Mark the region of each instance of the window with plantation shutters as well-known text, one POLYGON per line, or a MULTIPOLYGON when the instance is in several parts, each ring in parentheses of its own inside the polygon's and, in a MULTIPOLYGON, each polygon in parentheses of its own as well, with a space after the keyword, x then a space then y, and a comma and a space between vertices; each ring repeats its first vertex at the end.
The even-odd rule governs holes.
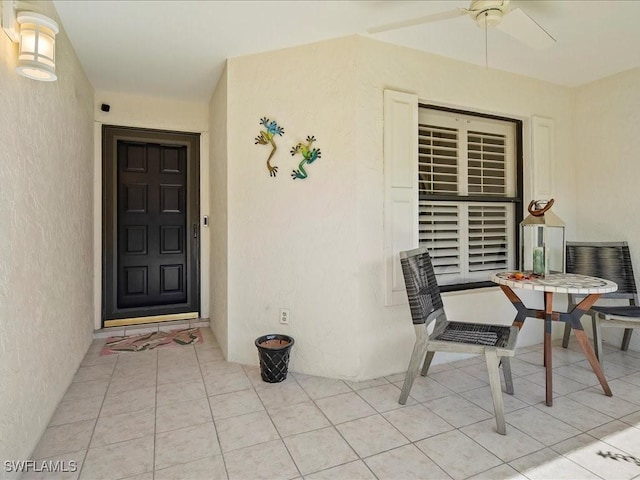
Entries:
POLYGON ((470 285, 487 281, 490 273, 515 268, 517 212, 521 203, 518 193, 522 191, 521 178, 517 164, 519 121, 420 106, 418 117, 418 225, 419 243, 429 249, 440 285, 470 285))

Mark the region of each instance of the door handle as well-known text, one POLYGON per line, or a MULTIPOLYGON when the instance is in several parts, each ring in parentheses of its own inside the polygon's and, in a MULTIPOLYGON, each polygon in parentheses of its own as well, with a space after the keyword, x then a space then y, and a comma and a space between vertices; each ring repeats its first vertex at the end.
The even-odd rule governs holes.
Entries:
POLYGON ((195 223, 193 225, 193 238, 196 239, 198 238, 198 225, 199 224, 195 223))

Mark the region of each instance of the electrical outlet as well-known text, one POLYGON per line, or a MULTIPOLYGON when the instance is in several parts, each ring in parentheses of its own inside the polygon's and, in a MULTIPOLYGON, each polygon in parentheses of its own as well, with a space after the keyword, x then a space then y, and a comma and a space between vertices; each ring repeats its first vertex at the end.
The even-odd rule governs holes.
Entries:
POLYGON ((289 325, 290 321, 290 309, 286 308, 281 308, 280 311, 280 315, 279 320, 281 325, 282 324, 289 325))

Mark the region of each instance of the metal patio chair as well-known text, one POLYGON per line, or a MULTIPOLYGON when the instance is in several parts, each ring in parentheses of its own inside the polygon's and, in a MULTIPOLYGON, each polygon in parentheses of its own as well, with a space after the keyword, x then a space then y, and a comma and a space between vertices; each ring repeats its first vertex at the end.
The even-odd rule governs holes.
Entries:
POLYGON ((513 394, 513 385, 510 368, 509 357, 514 357, 518 331, 517 327, 487 324, 452 322, 447 320, 431 260, 426 248, 422 247, 410 251, 400 252, 401 263, 416 336, 416 340, 399 400, 399 404, 405 404, 416 376, 423 361, 422 376, 427 375, 430 364, 436 351, 481 354, 485 356, 496 419, 498 434, 506 434, 503 399, 499 371, 500 359, 502 363, 507 393, 513 394), (435 319, 435 325, 432 334, 427 334, 427 328, 435 319))

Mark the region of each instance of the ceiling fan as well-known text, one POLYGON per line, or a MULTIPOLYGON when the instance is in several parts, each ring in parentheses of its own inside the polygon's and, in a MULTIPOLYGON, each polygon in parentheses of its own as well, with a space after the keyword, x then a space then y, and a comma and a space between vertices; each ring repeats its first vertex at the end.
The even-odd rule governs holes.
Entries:
POLYGON ((511 9, 509 6, 510 0, 472 0, 468 8, 459 7, 455 9, 398 22, 392 23, 369 29, 367 33, 377 33, 454 18, 464 15, 471 17, 481 29, 496 28, 508 34, 531 48, 540 49, 551 47, 556 41, 548 32, 530 17, 520 8, 511 9))

